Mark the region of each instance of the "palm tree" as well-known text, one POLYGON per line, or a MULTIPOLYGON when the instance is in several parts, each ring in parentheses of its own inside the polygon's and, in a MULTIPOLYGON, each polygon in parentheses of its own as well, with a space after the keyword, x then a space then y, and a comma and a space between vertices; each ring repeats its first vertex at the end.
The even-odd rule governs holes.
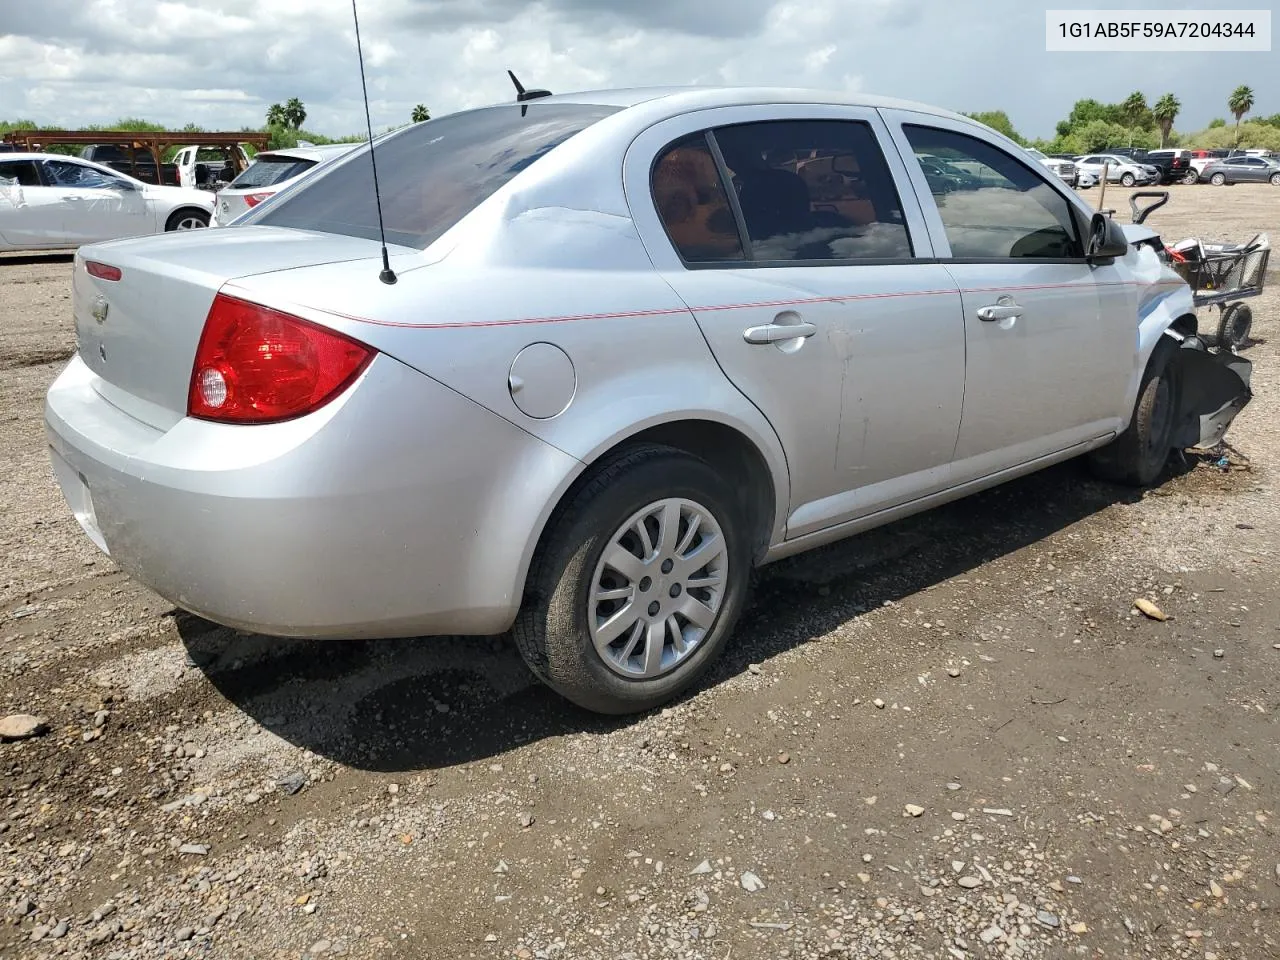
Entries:
POLYGON ((411 119, 413 123, 418 123, 426 121, 430 119, 428 108, 423 104, 418 104, 412 109, 411 119))
POLYGON ((1140 91, 1135 91, 1127 97, 1121 105, 1120 110, 1128 126, 1132 127, 1140 125, 1144 115, 1148 108, 1145 97, 1140 91))
POLYGON ((266 116, 267 125, 273 127, 283 127, 288 125, 288 119, 285 113, 284 107, 278 103, 269 106, 266 116))
POLYGON ((1233 91, 1228 100, 1228 107, 1236 119, 1235 144, 1239 146, 1239 129, 1241 118, 1254 106, 1254 92, 1246 85, 1240 85, 1233 91))
POLYGON ((302 101, 296 97, 291 97, 285 104, 283 110, 289 125, 295 130, 300 129, 305 121, 307 115, 305 107, 302 101))
POLYGON ((1152 109, 1153 115, 1159 125, 1161 133, 1161 148, 1167 146, 1170 133, 1175 119, 1180 110, 1181 104, 1177 97, 1171 93, 1166 93, 1155 104, 1152 109))

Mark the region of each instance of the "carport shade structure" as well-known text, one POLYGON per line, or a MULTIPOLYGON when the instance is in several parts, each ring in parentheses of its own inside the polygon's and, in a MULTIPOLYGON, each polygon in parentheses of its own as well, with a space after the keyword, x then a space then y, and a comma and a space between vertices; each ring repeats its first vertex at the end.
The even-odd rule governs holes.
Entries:
POLYGON ((162 157, 169 147, 192 146, 222 148, 235 167, 237 174, 243 171, 236 147, 241 145, 252 146, 256 152, 269 147, 270 135, 262 133, 236 132, 204 132, 196 133, 180 131, 149 132, 143 131, 75 131, 50 129, 46 130, 15 130, 4 135, 4 142, 15 144, 25 151, 40 151, 52 145, 119 145, 134 151, 146 151, 152 155, 157 173, 157 181, 161 181, 162 157))

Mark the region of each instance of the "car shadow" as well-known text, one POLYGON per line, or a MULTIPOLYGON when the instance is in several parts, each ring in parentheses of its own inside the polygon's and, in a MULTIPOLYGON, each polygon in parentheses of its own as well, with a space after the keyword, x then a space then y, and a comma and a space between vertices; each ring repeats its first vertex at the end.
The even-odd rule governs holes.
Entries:
POLYGON ((35 253, 8 254, 0 252, 0 267, 4 266, 33 265, 46 264, 69 263, 73 262, 75 255, 74 250, 65 252, 35 253))
MULTIPOLYGON (((578 709, 532 679, 508 638, 437 637, 386 641, 296 641, 242 634, 176 610, 173 615, 189 656, 223 696, 276 735, 300 747, 358 769, 399 772, 443 767, 490 757, 529 742, 571 733, 606 731, 626 726, 633 719, 600 717, 578 709)), ((889 601, 897 601, 1036 542, 1114 504, 1140 500, 1138 491, 1093 481, 1078 462, 1071 462, 867 533, 761 569, 752 600, 725 655, 700 687, 712 686, 781 651, 804 644, 889 601)), ((1185 460, 1179 471, 1194 469, 1194 460, 1185 460)))

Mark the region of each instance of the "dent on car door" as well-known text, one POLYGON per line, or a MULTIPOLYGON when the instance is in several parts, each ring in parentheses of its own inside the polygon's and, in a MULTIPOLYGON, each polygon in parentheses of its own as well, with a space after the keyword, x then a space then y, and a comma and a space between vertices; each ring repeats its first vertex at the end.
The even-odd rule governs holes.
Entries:
MULTIPOLYGON (((961 291, 968 355, 964 406, 953 470, 956 483, 974 479, 1065 451, 1119 429, 1124 399, 1134 364, 1137 329, 1137 289, 1121 260, 1107 266, 1090 264, 1083 256, 1083 214, 1051 178, 1015 157, 974 126, 903 111, 893 115, 893 133, 905 155, 951 156, 978 173, 978 187, 932 195, 925 212, 939 252, 961 291)), ((920 195, 930 196, 926 178, 913 170, 920 195)))
POLYGON ((881 148, 883 125, 874 110, 799 108, 727 108, 660 124, 637 140, 628 159, 628 191, 633 211, 656 266, 690 308, 727 377, 770 419, 787 456, 792 495, 786 535, 794 538, 946 487, 958 427, 963 388, 963 329, 958 292, 944 268, 927 261, 932 252, 915 195, 897 190, 905 175, 900 158, 881 148))

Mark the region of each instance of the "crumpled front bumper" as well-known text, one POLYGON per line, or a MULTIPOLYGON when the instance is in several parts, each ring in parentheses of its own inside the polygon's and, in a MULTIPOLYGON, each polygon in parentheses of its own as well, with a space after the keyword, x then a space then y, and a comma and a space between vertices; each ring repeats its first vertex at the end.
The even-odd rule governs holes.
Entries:
POLYGON ((1212 448, 1222 441, 1229 426, 1253 397, 1250 384, 1252 365, 1247 359, 1229 351, 1210 352, 1193 336, 1183 341, 1180 352, 1180 413, 1175 428, 1175 448, 1212 448))

